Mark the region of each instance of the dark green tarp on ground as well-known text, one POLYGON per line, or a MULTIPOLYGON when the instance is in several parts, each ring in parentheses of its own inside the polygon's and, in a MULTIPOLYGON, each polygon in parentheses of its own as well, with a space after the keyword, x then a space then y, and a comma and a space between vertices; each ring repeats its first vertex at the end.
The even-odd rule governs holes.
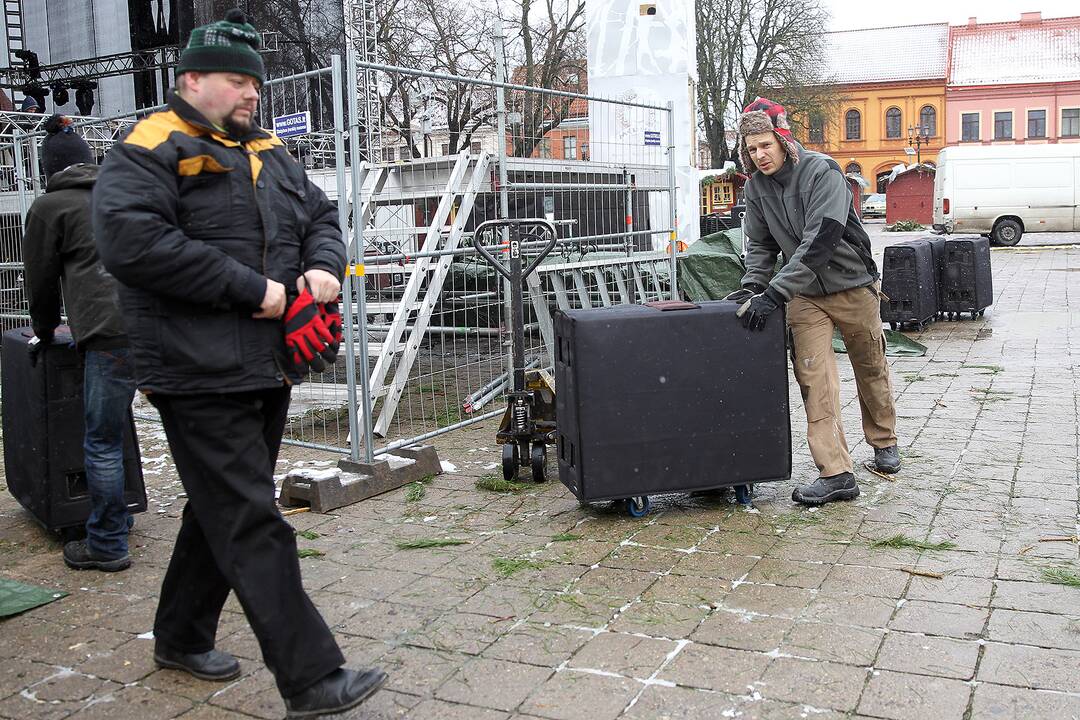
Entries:
POLYGON ((40 587, 25 584, 4 578, 0 578, 0 618, 5 618, 54 601, 67 595, 66 592, 40 587))

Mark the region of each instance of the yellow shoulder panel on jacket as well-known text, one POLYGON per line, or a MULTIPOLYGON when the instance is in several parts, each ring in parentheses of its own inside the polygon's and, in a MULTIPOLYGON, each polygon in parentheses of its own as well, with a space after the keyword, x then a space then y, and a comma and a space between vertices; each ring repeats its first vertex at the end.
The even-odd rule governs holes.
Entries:
POLYGON ((257 138, 246 143, 246 147, 253 152, 261 152, 285 145, 275 134, 271 133, 268 138, 257 138))
POLYGON ((149 150, 153 150, 166 141, 171 133, 178 132, 194 137, 203 134, 200 130, 184 121, 173 110, 155 113, 137 123, 133 131, 122 142, 137 145, 149 150))

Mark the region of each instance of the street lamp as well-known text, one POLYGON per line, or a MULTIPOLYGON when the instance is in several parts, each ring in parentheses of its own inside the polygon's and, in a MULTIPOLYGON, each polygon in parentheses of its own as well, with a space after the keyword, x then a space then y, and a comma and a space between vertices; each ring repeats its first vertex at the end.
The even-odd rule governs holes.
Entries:
POLYGON ((930 135, 928 126, 920 125, 908 127, 908 146, 914 148, 917 159, 917 164, 921 164, 921 145, 930 143, 930 135))

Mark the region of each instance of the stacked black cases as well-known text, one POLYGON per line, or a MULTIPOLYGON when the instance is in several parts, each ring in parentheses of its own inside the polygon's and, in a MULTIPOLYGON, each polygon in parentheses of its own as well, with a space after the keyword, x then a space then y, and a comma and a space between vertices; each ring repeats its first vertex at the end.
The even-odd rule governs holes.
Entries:
MULTIPOLYGON (((84 426, 82 358, 71 345, 71 337, 66 328, 60 327, 51 346, 41 353, 36 367, 30 367, 26 346, 33 333, 28 327, 4 332, 2 343, 2 409, 6 482, 12 494, 42 526, 51 531, 71 531, 76 535, 89 516, 91 505, 87 489, 83 449, 84 426)), ((125 497, 131 512, 146 511, 146 498, 134 423, 129 411, 125 440, 124 463, 126 478, 125 497)))
POLYGON ((941 277, 940 291, 941 295, 940 308, 943 313, 958 317, 962 313, 971 313, 972 318, 983 315, 985 311, 993 302, 993 293, 990 245, 988 238, 969 238, 949 239, 945 241, 945 257, 941 277))
POLYGON ((920 239, 930 244, 934 261, 935 269, 935 278, 937 285, 938 306, 937 308, 939 317, 945 313, 942 307, 942 301, 943 297, 941 280, 945 262, 945 238, 940 236, 928 236, 920 239))
POLYGON ((885 247, 884 252, 881 291, 884 296, 881 300, 881 317, 883 322, 889 323, 894 330, 906 324, 913 324, 919 329, 933 320, 938 313, 937 272, 932 245, 923 239, 885 247))
POLYGON ((784 317, 775 312, 762 332, 747 332, 735 316, 736 304, 717 300, 692 309, 664 311, 636 304, 556 314, 556 408, 560 480, 583 502, 637 497, 657 493, 682 492, 787 479, 791 472, 791 447, 784 317))

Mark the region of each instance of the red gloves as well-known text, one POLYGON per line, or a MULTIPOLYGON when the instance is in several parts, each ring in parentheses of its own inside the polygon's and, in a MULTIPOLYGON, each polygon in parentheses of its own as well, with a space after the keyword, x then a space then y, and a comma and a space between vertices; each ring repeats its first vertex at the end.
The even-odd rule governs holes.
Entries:
POLYGON ((320 372, 324 371, 328 363, 333 363, 336 357, 340 341, 340 317, 336 312, 336 304, 317 305, 309 291, 305 289, 292 299, 286 309, 284 318, 285 344, 296 368, 301 372, 309 371, 320 372), (337 317, 337 333, 328 329, 324 316, 328 318, 337 317), (328 305, 333 305, 335 312, 331 315, 328 311, 328 305))
POLYGON ((335 348, 339 346, 342 341, 342 322, 337 298, 334 301, 318 304, 319 314, 324 324, 333 337, 333 341, 335 348))

